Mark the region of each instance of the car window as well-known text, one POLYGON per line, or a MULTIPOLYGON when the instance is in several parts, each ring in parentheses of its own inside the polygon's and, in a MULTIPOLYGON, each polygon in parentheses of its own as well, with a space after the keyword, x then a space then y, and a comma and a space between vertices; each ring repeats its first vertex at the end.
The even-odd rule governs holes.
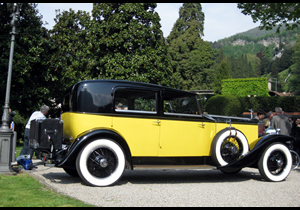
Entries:
POLYGON ((170 93, 166 92, 163 94, 164 114, 172 113, 189 114, 199 114, 198 106, 197 104, 197 100, 196 96, 193 95, 193 96, 182 95, 174 93, 170 93))
POLYGON ((130 112, 135 111, 133 112, 155 113, 157 112, 156 103, 156 92, 152 91, 142 90, 135 90, 119 88, 115 92, 114 102, 115 106, 115 111, 118 112, 126 111, 130 112))

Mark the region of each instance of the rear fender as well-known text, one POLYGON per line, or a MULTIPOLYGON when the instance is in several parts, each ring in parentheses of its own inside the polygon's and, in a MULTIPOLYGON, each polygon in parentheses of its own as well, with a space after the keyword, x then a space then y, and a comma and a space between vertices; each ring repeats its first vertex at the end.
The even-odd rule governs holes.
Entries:
POLYGON ((96 138, 108 138, 112 139, 117 142, 121 146, 124 151, 126 157, 125 157, 127 161, 127 167, 132 168, 131 157, 131 153, 124 139, 118 134, 112 131, 103 129, 99 129, 101 130, 94 130, 90 132, 84 134, 76 139, 75 140, 70 146, 63 160, 54 166, 61 167, 62 167, 71 163, 76 160, 78 154, 85 145, 92 141, 96 138))
POLYGON ((244 156, 234 162, 224 166, 220 166, 216 168, 227 172, 233 172, 245 167, 257 167, 256 164, 260 158, 262 154, 269 145, 275 142, 280 142, 285 144, 289 142, 293 143, 296 140, 293 137, 285 135, 270 135, 260 138, 252 150, 244 156))

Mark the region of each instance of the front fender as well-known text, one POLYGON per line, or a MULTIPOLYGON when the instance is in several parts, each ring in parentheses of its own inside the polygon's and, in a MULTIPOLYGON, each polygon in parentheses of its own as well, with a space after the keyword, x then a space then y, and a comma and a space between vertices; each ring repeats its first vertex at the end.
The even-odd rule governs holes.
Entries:
POLYGON ((222 166, 217 167, 217 168, 226 172, 233 172, 245 167, 257 167, 256 164, 267 147, 271 144, 275 142, 279 142, 284 143, 291 141, 291 142, 295 141, 295 138, 286 135, 282 135, 278 134, 280 135, 270 135, 260 138, 252 150, 244 156, 236 161, 232 163, 222 166))
POLYGON ((98 130, 93 130, 89 132, 84 133, 84 134, 77 138, 75 140, 70 146, 67 152, 65 156, 64 154, 63 160, 56 164, 55 166, 59 167, 63 167, 64 164, 68 164, 71 162, 75 162, 78 154, 85 145, 90 142, 99 137, 104 137, 112 139, 119 143, 123 149, 126 155, 126 159, 130 161, 130 155, 131 157, 130 151, 126 143, 122 137, 118 134, 110 130, 100 129, 98 130))

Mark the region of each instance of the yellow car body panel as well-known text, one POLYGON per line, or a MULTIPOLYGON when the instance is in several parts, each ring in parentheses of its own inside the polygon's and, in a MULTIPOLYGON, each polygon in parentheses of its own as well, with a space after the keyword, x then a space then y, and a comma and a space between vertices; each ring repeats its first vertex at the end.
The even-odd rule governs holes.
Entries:
MULTIPOLYGON (((201 156, 205 153, 210 150, 210 146, 208 147, 205 146, 205 143, 209 138, 214 136, 214 130, 203 128, 201 121, 167 120, 162 120, 161 125, 160 145, 159 152, 159 156, 163 157, 166 156, 178 156, 176 157, 185 156, 201 156)), ((214 127, 214 124, 210 124, 206 127, 214 127)))
POLYGON ((119 117, 113 117, 113 128, 123 137, 127 144, 130 150, 132 156, 158 156, 159 138, 159 134, 160 126, 156 119, 141 118, 119 117))
POLYGON ((61 118, 63 122, 63 137, 71 142, 73 142, 78 136, 84 132, 87 132, 95 128, 99 128, 111 130, 112 128, 112 117, 110 116, 105 116, 96 114, 78 113, 66 112, 61 115, 61 118))
MULTIPOLYGON (((64 137, 72 141, 73 141, 82 133, 95 129, 103 129, 112 130, 122 136, 126 142, 130 150, 132 157, 176 157, 209 156, 212 142, 215 135, 221 130, 230 126, 228 123, 203 122, 199 117, 199 121, 159 119, 136 117, 115 117, 96 114, 76 113, 68 112, 62 114, 62 119, 64 123, 63 131, 64 137)), ((250 150, 254 147, 257 142, 257 125, 234 124, 230 125, 236 129, 241 130, 248 140, 250 150)))
MULTIPOLYGON (((250 151, 251 150, 252 150, 259 139, 257 134, 258 132, 258 127, 257 125, 241 124, 231 124, 231 127, 233 127, 236 129, 241 131, 245 136, 248 141, 250 151)), ((217 123, 216 126, 217 128, 216 133, 217 133, 221 130, 225 128, 230 127, 230 124, 222 123, 217 123)))

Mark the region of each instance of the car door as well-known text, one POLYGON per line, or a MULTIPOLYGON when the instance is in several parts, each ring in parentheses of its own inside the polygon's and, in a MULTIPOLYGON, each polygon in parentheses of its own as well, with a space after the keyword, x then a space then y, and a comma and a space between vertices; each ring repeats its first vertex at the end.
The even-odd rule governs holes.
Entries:
POLYGON ((124 138, 128 145, 130 150, 133 157, 158 156, 159 141, 160 123, 157 112, 157 91, 149 90, 128 88, 122 87, 117 87, 114 93, 115 115, 113 118, 113 129, 117 132, 124 138))
POLYGON ((159 153, 159 157, 170 156, 176 157, 183 156, 203 156, 203 154, 209 154, 210 148, 210 144, 212 140, 214 133, 214 124, 205 122, 205 124, 201 115, 199 115, 199 108, 197 100, 195 96, 183 95, 181 93, 171 92, 163 92, 163 116, 161 119, 161 123, 159 153))

